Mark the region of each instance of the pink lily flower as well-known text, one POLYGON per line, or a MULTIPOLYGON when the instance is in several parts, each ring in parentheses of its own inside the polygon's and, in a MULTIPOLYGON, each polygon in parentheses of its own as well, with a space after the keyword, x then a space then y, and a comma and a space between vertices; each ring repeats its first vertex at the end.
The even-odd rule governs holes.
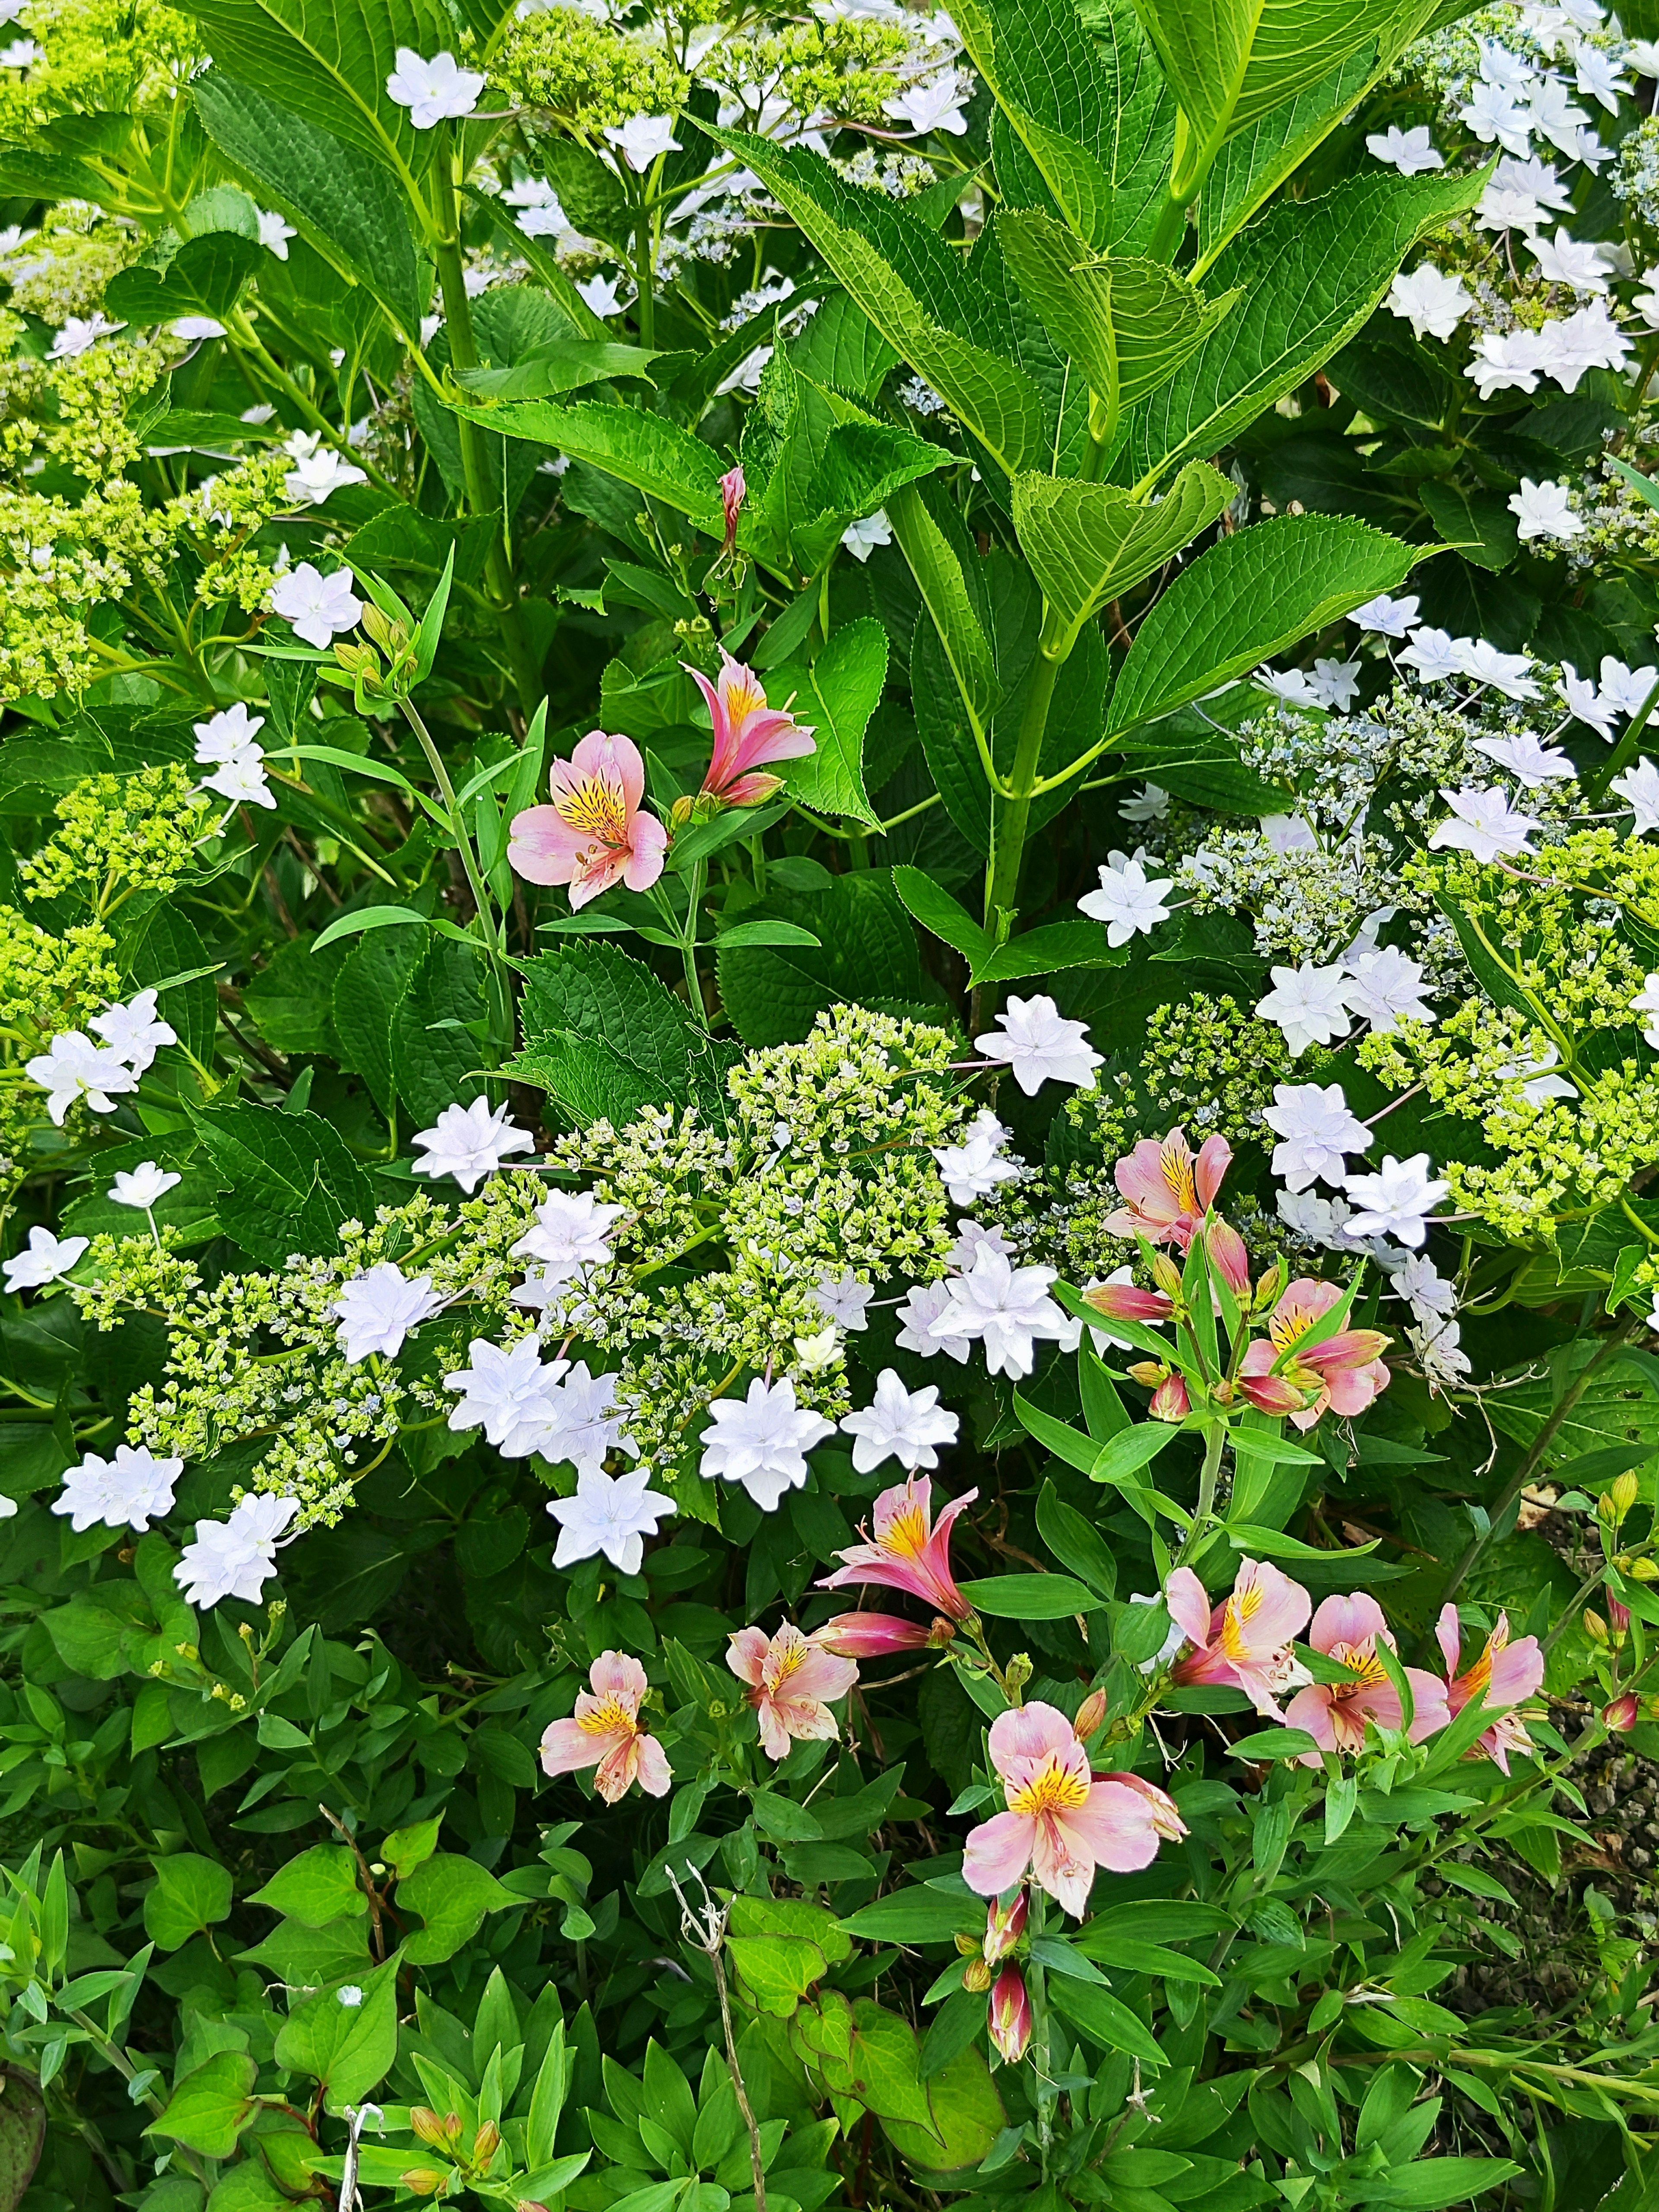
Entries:
POLYGON ((1309 1347, 1300 1348, 1300 1340, 1344 1295, 1337 1285, 1301 1278, 1287 1285, 1270 1319, 1268 1337, 1249 1345, 1240 1370, 1240 1392, 1267 1412, 1288 1412, 1294 1425, 1304 1431, 1313 1427, 1328 1409, 1346 1417, 1363 1412, 1389 1383, 1390 1372, 1380 1356, 1390 1340, 1382 1333, 1367 1329, 1346 1329, 1309 1347), (1285 1385, 1297 1395, 1297 1405, 1284 1403, 1285 1385))
POLYGON ((1019 1882, 1027 1873, 1073 1917, 1083 1917, 1097 1867, 1127 1874, 1151 1864, 1175 1810, 1153 1807, 1140 1788, 1127 1787, 1121 1778, 1096 1781, 1091 1775, 1086 1751, 1063 1713, 1040 1700, 1000 1714, 989 1729, 989 1755, 1005 1789, 1007 1808, 969 1832, 961 1871, 969 1887, 982 1897, 1000 1896, 1019 1882))
POLYGON ((1447 1694, 1450 1715, 1455 1717, 1476 1692, 1484 1692, 1486 1710, 1494 1717, 1467 1756, 1489 1756, 1507 1776, 1510 1752, 1529 1754, 1534 1747, 1521 1718, 1511 1709, 1536 1693, 1542 1685, 1546 1666, 1536 1637, 1528 1636, 1511 1645, 1507 1613, 1500 1613, 1480 1656, 1464 1674, 1457 1673, 1461 1655, 1461 1627, 1455 1605, 1444 1606, 1437 1624, 1437 1638, 1448 1668, 1447 1694))
POLYGON ((578 1693, 574 1717, 550 1723, 541 1739, 538 1756, 550 1778, 595 1765, 595 1790, 607 1803, 616 1803, 635 1781, 645 1793, 659 1797, 671 1790, 672 1778, 668 1759, 659 1741, 639 1728, 638 1713, 649 1684, 639 1660, 615 1650, 605 1650, 593 1662, 590 1673, 591 1690, 578 1693))
POLYGON ((746 498, 746 477, 740 463, 719 479, 725 526, 724 552, 728 556, 734 550, 740 512, 746 498))
MULTIPOLYGON (((1308 1640, 1316 1650, 1356 1670, 1359 1680, 1341 1683, 1312 1683, 1299 1690, 1286 1707, 1285 1722, 1311 1735, 1322 1751, 1357 1753, 1364 1747, 1368 1721, 1396 1731, 1402 1724, 1401 1698, 1376 1656, 1379 1643, 1397 1649, 1380 1606, 1366 1594, 1326 1598, 1313 1616, 1308 1640)), ((1449 1717, 1445 1683, 1428 1673, 1409 1666, 1404 1670, 1415 1701, 1409 1740, 1419 1743, 1447 1724, 1449 1717)), ((1319 1752, 1302 1754, 1304 1765, 1319 1766, 1319 1752)))
POLYGON ((978 1496, 974 1489, 947 1503, 935 1524, 931 1516, 931 1482, 927 1475, 912 1475, 903 1483, 879 1494, 873 1507, 873 1540, 836 1553, 843 1565, 817 1585, 834 1589, 862 1583, 902 1590, 915 1597, 952 1621, 965 1620, 973 1610, 956 1582, 950 1559, 950 1533, 956 1520, 978 1496))
POLYGON ((1173 1242, 1185 1252, 1214 1200, 1232 1158, 1230 1146, 1219 1133, 1209 1137, 1195 1156, 1191 1151, 1182 1129, 1176 1127, 1164 1139, 1143 1139, 1114 1168, 1115 1181, 1127 1204, 1103 1224, 1109 1234, 1128 1237, 1142 1233, 1153 1242, 1173 1242))
POLYGON ((726 1662, 735 1675, 749 1685, 747 1700, 758 1714, 762 1747, 775 1762, 787 1757, 793 1740, 834 1740, 838 1727, 829 1705, 844 1696, 859 1677, 856 1662, 834 1653, 793 1625, 786 1623, 770 1638, 758 1626, 732 1633, 726 1662))
POLYGON ((1003 2062, 1012 2064, 1020 2062, 1029 2045, 1033 2027, 1033 2013, 1024 1976, 1018 1966, 1011 1963, 1003 1969, 990 1993, 988 2022, 989 2039, 1003 2062))
POLYGON ((1179 1686, 1215 1684, 1242 1688, 1261 1714, 1282 1721, 1276 1696, 1292 1682, 1295 1668, 1290 1644, 1309 1620, 1313 1605, 1309 1593, 1269 1562, 1242 1560, 1231 1594, 1213 1609, 1194 1572, 1182 1566, 1171 1574, 1164 1598, 1171 1618, 1194 1647, 1173 1669, 1173 1680, 1179 1686))
POLYGON ((708 705, 714 732, 713 755, 700 793, 736 808, 760 804, 781 787, 781 778, 756 772, 766 763, 805 756, 817 750, 812 728, 798 725, 788 711, 769 708, 763 687, 753 672, 723 653, 720 673, 714 684, 696 667, 686 666, 708 705))
POLYGON ((636 744, 628 737, 593 730, 578 742, 569 761, 555 762, 550 777, 551 803, 520 811, 512 821, 508 857, 513 869, 526 880, 543 884, 568 884, 571 906, 576 910, 621 880, 632 890, 647 890, 661 875, 670 836, 665 824, 640 808, 645 788, 644 763, 636 744))
POLYGON ((954 1623, 937 1620, 928 1626, 889 1613, 858 1611, 836 1615, 813 1632, 813 1640, 824 1649, 850 1659, 865 1659, 941 1645, 954 1638, 954 1623))

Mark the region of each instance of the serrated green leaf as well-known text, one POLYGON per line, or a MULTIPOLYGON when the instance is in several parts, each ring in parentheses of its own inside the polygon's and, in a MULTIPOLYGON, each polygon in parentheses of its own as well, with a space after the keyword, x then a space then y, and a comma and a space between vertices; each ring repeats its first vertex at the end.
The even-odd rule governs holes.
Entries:
POLYGON ((1147 503, 1111 486, 1027 473, 1013 482, 1013 511, 1020 544, 1069 640, 1106 605, 1163 566, 1223 512, 1235 493, 1231 481, 1205 462, 1188 462, 1163 499, 1147 503))

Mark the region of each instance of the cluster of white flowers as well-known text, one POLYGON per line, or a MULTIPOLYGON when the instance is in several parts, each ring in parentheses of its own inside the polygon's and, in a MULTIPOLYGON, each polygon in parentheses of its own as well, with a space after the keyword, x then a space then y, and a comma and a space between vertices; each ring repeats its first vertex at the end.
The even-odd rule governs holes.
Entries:
POLYGON ((96 1114, 112 1114, 119 1097, 134 1093, 161 1048, 178 1043, 177 1033, 157 1012, 158 991, 150 988, 94 1017, 89 1024, 93 1036, 79 1030, 63 1030, 51 1039, 46 1051, 27 1060, 24 1069, 31 1080, 47 1092, 47 1110, 53 1123, 61 1127, 71 1107, 82 1103, 96 1114))
POLYGON ((276 805, 264 764, 265 755, 257 740, 265 718, 251 714, 246 702, 239 702, 193 726, 196 739, 194 759, 210 770, 198 787, 214 793, 233 806, 247 803, 273 811, 276 805))

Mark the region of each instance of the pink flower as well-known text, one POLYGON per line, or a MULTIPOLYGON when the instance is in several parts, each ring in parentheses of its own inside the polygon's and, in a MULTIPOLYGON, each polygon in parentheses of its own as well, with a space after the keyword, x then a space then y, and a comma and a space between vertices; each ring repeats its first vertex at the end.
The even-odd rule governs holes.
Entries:
POLYGON ((1260 1713, 1283 1720, 1276 1698, 1290 1683, 1294 1665, 1289 1645, 1309 1620, 1312 1607, 1309 1593, 1268 1562, 1242 1560, 1231 1594, 1212 1611, 1206 1594, 1190 1568, 1177 1568, 1171 1575, 1164 1596, 1170 1616, 1195 1648, 1173 1670, 1176 1685, 1223 1684, 1243 1690, 1260 1713))
POLYGON ((993 1897, 988 1907, 987 1929, 981 1953, 987 1966, 998 1966, 1013 1952, 1024 1933, 1029 1912, 1027 1893, 1021 1887, 1010 1905, 1004 1905, 1000 1899, 993 1897))
POLYGON ((1109 1234, 1127 1237, 1140 1233, 1153 1242, 1174 1241, 1184 1252, 1213 1201, 1232 1158, 1230 1146, 1219 1134, 1210 1136, 1194 1157, 1181 1128, 1176 1127, 1163 1139, 1143 1139, 1115 1166, 1115 1180, 1127 1205, 1109 1217, 1103 1225, 1109 1234))
POLYGON ((1011 1964, 1005 1967, 990 1992, 988 2023, 990 2039, 1002 2060, 1010 2064, 1018 2063, 1028 2047, 1033 2027, 1033 2013, 1023 1974, 1018 1966, 1011 1964))
POLYGON ((1468 1755, 1490 1757, 1507 1776, 1510 1751, 1529 1753, 1534 1747, 1521 1719, 1510 1710, 1537 1692, 1544 1679, 1544 1658, 1535 1637, 1529 1636, 1511 1645, 1507 1615, 1500 1613, 1480 1656, 1465 1674, 1457 1674, 1461 1653, 1461 1628, 1455 1605, 1444 1606, 1437 1624, 1437 1638, 1448 1668, 1447 1694, 1450 1715, 1455 1717, 1476 1692, 1484 1692, 1485 1709, 1494 1717, 1468 1755))
POLYGON ((668 832, 657 818, 640 810, 645 787, 644 763, 636 744, 628 737, 593 730, 578 742, 568 762, 555 762, 550 773, 551 804, 523 811, 512 821, 508 857, 512 867, 526 880, 544 884, 568 884, 571 907, 577 909, 621 880, 632 890, 645 890, 662 875, 668 832))
POLYGON ((1155 1807, 1140 1787, 1128 1787, 1120 1777, 1096 1782, 1090 1774, 1087 1753, 1063 1713, 1042 1701, 999 1714, 989 1732, 990 1759, 1004 1784, 1008 1809, 969 1832, 961 1871, 969 1887, 981 1896, 999 1896, 1018 1883, 1027 1872, 1075 1918, 1084 1915, 1097 1866, 1127 1874, 1152 1863, 1175 1809, 1155 1807))
POLYGON ((1289 1413, 1294 1425, 1304 1431, 1313 1426, 1328 1409, 1346 1417, 1363 1412, 1390 1382, 1389 1370, 1379 1356, 1390 1340, 1382 1332, 1363 1329, 1341 1331, 1310 1347, 1300 1341, 1344 1295, 1337 1285, 1301 1278, 1287 1285, 1270 1319, 1268 1338, 1250 1344, 1240 1370, 1241 1393, 1266 1412, 1289 1413), (1285 1401, 1287 1384, 1297 1402, 1285 1401))
POLYGON ((1147 1815, 1157 1834, 1164 1840, 1180 1840, 1188 1832, 1173 1798, 1164 1790, 1131 1771, 1110 1771, 1097 1777, 1097 1781, 1115 1784, 1137 1793, 1147 1807, 1147 1815))
POLYGON ((812 729, 798 725, 787 710, 769 709, 763 688, 753 672, 723 653, 721 671, 715 684, 689 664, 687 670, 702 693, 709 708, 714 734, 713 755, 702 787, 702 795, 738 807, 759 804, 781 787, 781 778, 755 772, 765 763, 809 755, 817 750, 812 729))
MULTIPOLYGON (((1401 1699, 1376 1655, 1379 1641, 1393 1651, 1396 1647, 1379 1605, 1367 1595, 1327 1598, 1314 1614, 1308 1639, 1316 1650, 1356 1670, 1359 1679, 1348 1683, 1313 1683, 1299 1690, 1285 1709, 1287 1724, 1305 1730, 1324 1751, 1358 1752, 1364 1747, 1368 1720, 1397 1731, 1403 1722, 1401 1699)), ((1405 1669, 1415 1705, 1409 1740, 1419 1743, 1447 1724, 1449 1716, 1444 1684, 1437 1678, 1409 1666, 1405 1669)), ((1304 1753, 1301 1763, 1313 1767, 1321 1765, 1319 1753, 1304 1753)))
POLYGON ((671 1790, 672 1778, 667 1758, 658 1741, 638 1726, 638 1712, 648 1685, 645 1671, 636 1658, 609 1650, 594 1660, 590 1673, 591 1691, 578 1693, 574 1717, 552 1723, 543 1735, 539 1748, 542 1766, 550 1778, 596 1765, 595 1787, 606 1803, 617 1802, 635 1781, 647 1794, 660 1797, 671 1790))
POLYGON ((855 1660, 942 1645, 954 1637, 954 1623, 937 1620, 930 1627, 888 1613, 859 1611, 835 1615, 814 1632, 813 1640, 826 1650, 855 1660))
POLYGON ((746 479, 743 466, 739 464, 719 479, 719 489, 721 495, 726 532, 724 550, 729 556, 735 546, 739 515, 746 497, 746 479))
POLYGON ((726 1662, 735 1675, 750 1686, 746 1697, 758 1715, 763 1748, 775 1762, 787 1757, 792 1740, 834 1740, 838 1728, 829 1703, 844 1696, 859 1677, 856 1662, 830 1651, 793 1625, 786 1623, 770 1638, 757 1626, 732 1633, 726 1662))
POLYGON ((946 1504, 935 1524, 931 1515, 931 1482, 927 1475, 910 1475, 903 1484, 880 1493, 873 1505, 873 1540, 836 1553, 844 1565, 817 1586, 833 1589, 855 1584, 872 1584, 907 1592, 953 1621, 965 1620, 973 1610, 956 1582, 950 1559, 950 1533, 956 1520, 977 1497, 976 1488, 946 1504))

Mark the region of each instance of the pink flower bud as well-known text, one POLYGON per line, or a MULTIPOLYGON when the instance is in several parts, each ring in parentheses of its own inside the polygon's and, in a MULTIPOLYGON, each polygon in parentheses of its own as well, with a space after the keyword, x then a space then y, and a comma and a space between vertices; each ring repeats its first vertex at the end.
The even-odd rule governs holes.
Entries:
POLYGON ((1168 1318, 1172 1310, 1172 1299, 1160 1292, 1140 1288, 1130 1284, 1107 1283, 1095 1285, 1083 1293, 1085 1302, 1106 1317, 1152 1322, 1168 1318))
POLYGON ((1022 1887, 1012 1905, 1005 1907, 994 1898, 988 1906, 987 1928, 982 1947, 982 1956, 988 1966, 997 1966, 1012 1952, 1023 1934, 1028 1914, 1028 1903, 1025 1891, 1022 1887))
POLYGON ((1633 1729, 1639 1717, 1639 1702, 1633 1694, 1626 1692, 1613 1700, 1604 1708, 1601 1717, 1603 1724, 1612 1732, 1627 1732, 1633 1729))
POLYGON ((1206 1233, 1207 1253, 1212 1263, 1237 1297, 1247 1299, 1249 1293, 1249 1255, 1242 1236, 1231 1224, 1218 1218, 1211 1220, 1206 1233))
POLYGON ((1606 1599, 1609 1626, 1616 1636, 1622 1637, 1628 1632, 1631 1616, 1629 1608, 1608 1591, 1606 1599))
POLYGON ((1080 1705, 1073 1724, 1075 1733, 1080 1741, 1087 1742, 1103 1723, 1107 1715, 1107 1699, 1103 1688, 1091 1691, 1080 1705))
POLYGON ((852 1659, 864 1659, 928 1647, 933 1639, 932 1628, 890 1613, 858 1611, 836 1615, 814 1632, 812 1640, 828 1650, 852 1659))
POLYGON ((1176 1424, 1183 1419, 1189 1410, 1190 1402, 1185 1380, 1178 1374, 1175 1374, 1161 1383, 1153 1395, 1148 1409, 1152 1419, 1176 1424))
POLYGON ((734 548, 739 515, 746 497, 746 479, 743 465, 739 465, 720 477, 719 486, 722 501, 726 531, 725 550, 729 554, 734 548))
POLYGON ((989 2035, 996 2051, 1006 2063, 1017 2063, 1023 2057, 1030 2043, 1033 2023, 1032 2011, 1024 1978, 1018 1966, 1006 1966, 991 1992, 988 2017, 989 2035))

